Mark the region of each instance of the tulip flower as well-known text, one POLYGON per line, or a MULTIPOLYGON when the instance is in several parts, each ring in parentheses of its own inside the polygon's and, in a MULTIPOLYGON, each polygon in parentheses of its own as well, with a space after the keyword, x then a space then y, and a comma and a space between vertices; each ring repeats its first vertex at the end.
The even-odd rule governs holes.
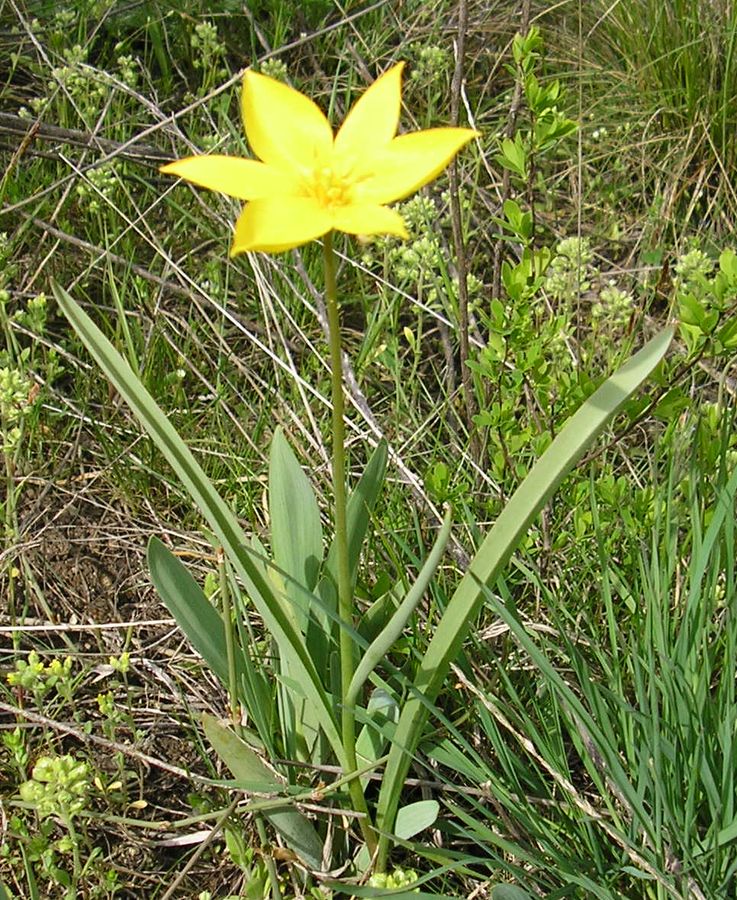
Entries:
POLYGON ((194 156, 165 165, 161 171, 181 177, 194 184, 244 200, 246 204, 236 223, 231 255, 249 251, 279 253, 322 237, 325 269, 325 291, 331 371, 333 491, 340 657, 341 733, 343 761, 352 807, 361 814, 359 822, 370 855, 376 851, 378 839, 359 777, 350 777, 357 769, 353 679, 355 674, 354 609, 347 522, 346 457, 340 326, 336 280, 336 258, 332 238, 334 230, 357 235, 390 234, 404 238, 408 236, 402 216, 387 205, 410 195, 436 177, 478 132, 464 128, 436 128, 397 136, 401 103, 402 62, 379 77, 355 103, 336 135, 322 111, 312 100, 283 83, 249 70, 243 76, 242 111, 247 140, 256 159, 212 155, 194 156))
POLYGON ((407 233, 402 217, 387 204, 403 199, 436 177, 478 132, 464 128, 438 128, 397 135, 401 101, 401 78, 403 66, 400 62, 377 79, 356 102, 335 136, 326 116, 311 99, 279 81, 249 70, 243 78, 242 111, 246 135, 256 160, 212 154, 181 159, 162 167, 162 172, 178 176, 194 184, 248 201, 237 221, 230 255, 248 251, 281 252, 304 244, 335 230, 359 235, 392 234, 406 239, 407 233))

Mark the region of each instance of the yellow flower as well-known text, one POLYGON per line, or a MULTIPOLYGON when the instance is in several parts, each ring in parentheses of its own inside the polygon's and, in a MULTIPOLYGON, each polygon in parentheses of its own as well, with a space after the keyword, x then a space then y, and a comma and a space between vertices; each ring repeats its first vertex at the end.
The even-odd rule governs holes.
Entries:
POLYGON ((466 128, 438 128, 396 136, 401 102, 402 62, 388 70, 370 86, 352 108, 336 135, 316 103, 283 83, 248 70, 243 79, 242 110, 246 135, 257 160, 217 155, 188 157, 162 167, 162 172, 177 175, 197 185, 248 201, 237 221, 231 256, 245 251, 281 252, 301 245, 334 230, 355 234, 392 234, 407 238, 407 231, 400 215, 385 205, 404 198, 438 176, 458 151, 478 133, 466 128))

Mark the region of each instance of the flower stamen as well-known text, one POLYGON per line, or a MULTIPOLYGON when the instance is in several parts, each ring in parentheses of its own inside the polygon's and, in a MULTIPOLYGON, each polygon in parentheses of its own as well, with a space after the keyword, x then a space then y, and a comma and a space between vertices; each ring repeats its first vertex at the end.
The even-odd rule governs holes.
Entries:
POLYGON ((352 201, 352 187, 350 178, 342 175, 329 166, 323 166, 312 170, 306 192, 307 196, 311 196, 323 207, 329 209, 350 205, 352 201))

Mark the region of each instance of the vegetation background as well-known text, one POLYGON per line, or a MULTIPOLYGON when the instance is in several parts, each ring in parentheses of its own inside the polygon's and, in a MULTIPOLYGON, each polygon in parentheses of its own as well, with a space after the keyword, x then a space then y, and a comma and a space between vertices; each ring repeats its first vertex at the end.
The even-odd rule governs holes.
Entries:
MULTIPOLYGON (((46 295, 52 276, 82 301, 170 416, 250 532, 265 534, 266 449, 277 424, 283 427, 321 496, 329 490, 327 378, 318 251, 227 259, 237 203, 174 184, 157 172, 162 162, 193 152, 243 153, 237 82, 246 65, 288 80, 340 119, 356 95, 392 62, 408 60, 402 123, 407 127, 470 123, 483 136, 448 175, 403 208, 412 239, 346 245, 340 275, 349 370, 351 456, 355 470, 382 436, 390 443, 390 473, 358 585, 361 603, 399 595, 431 545, 444 503, 454 506, 454 539, 441 572, 391 662, 411 668, 479 536, 573 410, 643 341, 675 316, 681 324, 667 363, 563 485, 484 606, 414 766, 406 798, 436 797, 442 808, 437 822, 395 854, 395 864, 427 877, 422 890, 461 897, 733 898, 737 893, 737 745, 734 499, 737 315, 737 7, 727 0, 564 0, 555 4, 502 0, 201 2, 79 0, 67 3, 1 0, 0 418, 4 472, 0 626, 0 897, 262 897, 266 889, 265 855, 277 859, 285 897, 332 895, 275 845, 264 848, 249 816, 223 818, 231 795, 211 781, 224 776, 200 733, 199 715, 225 713, 225 694, 184 642, 149 585, 143 553, 150 533, 187 552, 206 593, 216 593, 216 559, 188 500, 46 295)), ((301 771, 294 777, 314 788, 332 773, 301 771)), ((253 638, 268 666, 268 647, 255 621, 253 638)))

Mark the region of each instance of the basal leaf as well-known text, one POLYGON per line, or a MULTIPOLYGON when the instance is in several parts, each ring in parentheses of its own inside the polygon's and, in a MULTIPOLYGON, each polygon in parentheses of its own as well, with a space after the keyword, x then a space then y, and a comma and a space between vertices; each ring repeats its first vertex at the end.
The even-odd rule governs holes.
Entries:
POLYGON ((439 815, 439 803, 435 800, 430 799, 413 803, 400 808, 397 812, 394 831, 397 836, 401 839, 407 840, 427 828, 433 825, 439 815))
MULTIPOLYGON (((228 685, 228 675, 224 625, 221 616, 207 598, 199 585, 178 558, 157 537, 150 537, 147 550, 147 561, 152 581, 160 597, 194 648, 224 685, 228 685)), ((238 657, 236 661, 239 683, 243 675, 242 660, 238 657)))
POLYGON ((444 682, 451 663, 458 653, 483 597, 485 588, 494 584, 520 540, 545 504, 577 461, 628 398, 653 371, 665 355, 673 336, 673 330, 669 328, 657 335, 597 389, 569 420, 534 466, 508 502, 480 547, 450 600, 421 661, 411 693, 402 710, 382 783, 377 811, 377 825, 380 831, 379 864, 385 863, 392 829, 404 782, 412 756, 421 738, 428 711, 444 682))
POLYGON ((316 585, 323 555, 323 538, 319 510, 312 486, 289 445, 281 428, 277 428, 271 441, 269 476, 269 509, 272 557, 276 566, 287 576, 284 580, 286 593, 296 609, 301 630, 305 633, 309 612, 305 599, 316 585))
POLYGON ((310 657, 303 638, 284 609, 283 597, 275 596, 261 565, 252 557, 247 538, 231 510, 215 489, 189 449, 127 363, 91 319, 64 289, 52 281, 52 289, 59 305, 94 359, 139 420, 178 476, 226 553, 233 568, 278 646, 280 658, 288 660, 291 674, 300 679, 310 703, 321 715, 321 725, 338 759, 345 764, 343 748, 334 714, 320 678, 310 657))

